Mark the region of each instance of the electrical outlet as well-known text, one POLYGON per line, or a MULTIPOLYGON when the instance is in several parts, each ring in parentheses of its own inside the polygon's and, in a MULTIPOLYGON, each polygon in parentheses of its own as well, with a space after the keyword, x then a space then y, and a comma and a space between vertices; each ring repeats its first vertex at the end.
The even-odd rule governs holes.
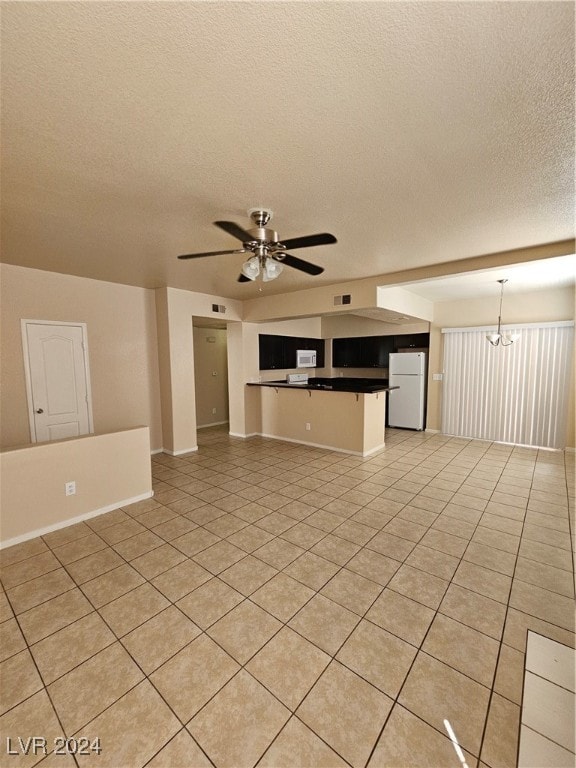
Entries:
POLYGON ((216 408, 212 408, 212 413, 214 416, 217 412, 217 409, 216 408))
POLYGON ((308 431, 312 430, 311 429, 311 424, 308 422, 306 422, 305 425, 305 429, 308 431))
POLYGON ((68 496, 75 495, 76 493, 76 485, 75 481, 72 481, 65 483, 65 495, 68 496))

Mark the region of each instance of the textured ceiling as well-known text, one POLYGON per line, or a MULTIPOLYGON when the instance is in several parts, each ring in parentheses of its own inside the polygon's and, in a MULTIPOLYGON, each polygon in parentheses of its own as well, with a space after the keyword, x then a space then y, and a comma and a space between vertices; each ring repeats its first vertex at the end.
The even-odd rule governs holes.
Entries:
POLYGON ((186 262, 176 260, 177 254, 237 248, 237 241, 210 223, 224 218, 248 227, 247 208, 261 205, 275 210, 272 225, 283 239, 323 231, 335 233, 339 244, 297 251, 298 255, 326 268, 316 279, 289 269, 262 290, 271 294, 566 239, 574 236, 574 4, 570 2, 14 2, 2 3, 2 261, 145 287, 171 286, 236 298, 256 296, 259 285, 236 283, 242 255, 222 256, 186 262))

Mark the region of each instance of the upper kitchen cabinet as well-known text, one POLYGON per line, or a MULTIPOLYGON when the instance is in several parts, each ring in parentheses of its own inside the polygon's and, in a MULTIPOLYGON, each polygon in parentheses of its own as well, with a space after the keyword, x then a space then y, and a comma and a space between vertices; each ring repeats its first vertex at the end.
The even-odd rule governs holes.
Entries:
POLYGON ((402 349, 429 349, 429 333, 419 333, 417 334, 407 334, 394 336, 394 340, 395 351, 402 349))
POLYGON ((333 340, 333 367, 340 367, 363 368, 368 367, 388 368, 388 355, 394 351, 394 336, 368 336, 364 337, 338 338, 333 340))
POLYGON ((363 367, 362 346, 362 338, 356 337, 338 338, 332 340, 332 363, 334 367, 363 367))
POLYGON ((325 343, 323 339, 319 339, 263 334, 259 334, 259 370, 290 369, 296 368, 296 350, 316 350, 316 368, 324 367, 325 353, 325 343))
POLYGON ((429 333, 422 334, 387 335, 340 338, 334 338, 332 344, 333 358, 332 362, 333 367, 366 368, 388 368, 389 362, 389 354, 400 349, 423 348, 429 348, 429 333))
POLYGON ((284 345, 279 342, 282 337, 264 334, 259 334, 259 370, 280 369, 288 367, 286 363, 286 350, 284 345))

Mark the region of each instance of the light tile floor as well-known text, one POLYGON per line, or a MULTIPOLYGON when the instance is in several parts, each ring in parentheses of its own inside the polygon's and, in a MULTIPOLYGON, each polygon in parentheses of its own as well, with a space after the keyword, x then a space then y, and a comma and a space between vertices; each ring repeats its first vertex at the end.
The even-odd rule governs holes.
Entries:
POLYGON ((516 765, 527 629, 575 647, 573 562, 574 455, 396 430, 387 431, 387 448, 368 459, 261 438, 233 439, 223 427, 199 431, 199 452, 182 457, 153 456, 155 497, 0 552, 1 765, 6 766, 65 766, 181 768, 224 767, 312 768, 351 766, 510 768, 516 765), (56 755, 57 737, 76 738, 67 746, 88 754, 56 755), (26 741, 32 736, 46 738, 48 757, 43 756, 43 743, 26 741), (460 757, 449 736, 450 729, 459 743, 460 757))
POLYGON ((525 669, 523 701, 520 733, 519 768, 573 768, 576 764, 575 729, 576 650, 529 630, 528 636, 525 669))

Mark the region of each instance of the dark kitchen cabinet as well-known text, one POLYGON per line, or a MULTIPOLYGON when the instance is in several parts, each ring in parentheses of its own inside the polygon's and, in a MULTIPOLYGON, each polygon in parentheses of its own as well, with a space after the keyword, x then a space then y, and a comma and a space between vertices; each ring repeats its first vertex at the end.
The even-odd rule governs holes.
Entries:
POLYGON ((325 357, 325 343, 323 339, 317 339, 263 334, 259 334, 259 370, 284 369, 291 369, 296 368, 296 351, 300 349, 305 350, 315 350, 317 357, 316 368, 324 367, 325 357))
POLYGON ((429 333, 420 333, 418 334, 407 334, 394 336, 394 347, 396 350, 413 348, 418 349, 429 349, 429 333))
POLYGON ((333 339, 332 345, 333 355, 333 360, 332 362, 334 367, 362 367, 362 338, 356 337, 340 338, 333 339))
POLYGON ((394 336, 370 336, 368 337, 361 337, 339 338, 333 339, 333 367, 366 368, 388 368, 389 354, 394 351, 394 336))
POLYGON ((259 370, 280 369, 287 367, 285 363, 285 356, 286 352, 285 347, 280 341, 282 337, 271 335, 259 334, 259 370))

